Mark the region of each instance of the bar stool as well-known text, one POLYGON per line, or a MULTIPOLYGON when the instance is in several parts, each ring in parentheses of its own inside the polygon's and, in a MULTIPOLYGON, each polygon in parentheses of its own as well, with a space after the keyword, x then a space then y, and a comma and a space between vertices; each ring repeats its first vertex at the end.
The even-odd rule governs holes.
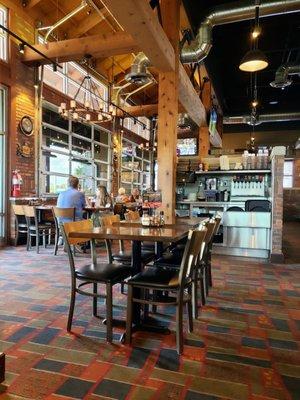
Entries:
POLYGON ((27 225, 24 210, 22 205, 17 205, 13 204, 12 207, 15 217, 15 231, 16 235, 15 240, 15 246, 19 245, 18 244, 20 234, 26 234, 27 236, 27 225))

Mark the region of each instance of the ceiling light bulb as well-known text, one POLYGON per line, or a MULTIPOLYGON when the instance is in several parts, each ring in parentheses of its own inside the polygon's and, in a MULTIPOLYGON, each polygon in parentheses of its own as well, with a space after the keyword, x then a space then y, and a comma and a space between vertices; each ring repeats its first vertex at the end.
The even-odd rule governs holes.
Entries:
POLYGON ((110 104, 109 107, 109 113, 113 113, 113 110, 114 108, 112 104, 110 104))
POLYGON ((256 39, 260 36, 261 32, 261 28, 258 26, 256 26, 253 31, 251 35, 253 39, 256 39))
POLYGON ((98 121, 103 121, 103 116, 100 112, 98 115, 98 121))
POLYGON ((63 102, 63 104, 62 102, 60 106, 63 112, 64 111, 66 110, 66 103, 63 102))
POLYGON ((76 108, 76 101, 75 100, 71 100, 70 103, 70 107, 74 109, 76 108))
POLYGON ((255 99, 252 103, 252 107, 257 107, 258 103, 257 99, 256 101, 255 99))
POLYGON ((73 118, 74 120, 78 120, 79 116, 78 113, 74 112, 73 114, 73 118))
POLYGON ((90 114, 86 114, 86 121, 90 121, 91 119, 91 115, 90 114))
POLYGON ((261 51, 257 49, 257 50, 249 50, 243 58, 239 66, 239 69, 246 72, 254 72, 259 71, 265 69, 268 65, 268 61, 264 53, 261 51))

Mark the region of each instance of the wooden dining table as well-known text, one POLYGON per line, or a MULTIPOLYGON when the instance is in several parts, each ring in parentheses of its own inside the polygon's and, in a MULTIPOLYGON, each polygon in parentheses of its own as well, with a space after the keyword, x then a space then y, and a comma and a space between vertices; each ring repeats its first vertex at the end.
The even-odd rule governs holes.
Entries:
MULTIPOLYGON (((92 241, 91 242, 92 263, 97 264, 97 256, 95 248, 95 244, 96 240, 127 240, 131 241, 132 251, 132 276, 142 271, 141 243, 145 241, 159 244, 156 248, 161 249, 164 243, 176 242, 186 237, 190 229, 197 225, 205 220, 205 218, 196 218, 191 221, 187 221, 184 223, 183 221, 170 225, 166 225, 160 228, 154 227, 144 227, 137 223, 121 222, 111 226, 98 228, 84 229, 69 233, 71 238, 80 238, 92 241)), ((157 330, 157 326, 150 328, 149 325, 145 325, 141 323, 141 309, 140 304, 134 302, 133 311, 134 330, 157 330)), ((135 289, 134 296, 140 296, 140 289, 135 289)))

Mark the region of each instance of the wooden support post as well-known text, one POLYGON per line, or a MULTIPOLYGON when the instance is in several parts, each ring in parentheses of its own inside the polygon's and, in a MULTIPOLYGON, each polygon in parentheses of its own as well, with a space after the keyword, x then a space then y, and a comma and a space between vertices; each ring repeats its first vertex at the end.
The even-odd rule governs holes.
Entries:
POLYGON ((209 152, 210 147, 210 143, 208 127, 200 127, 199 130, 199 137, 198 142, 199 140, 198 149, 198 154, 200 158, 205 157, 207 157, 209 152))
POLYGON ((175 193, 176 185, 176 155, 177 133, 178 107, 179 56, 179 20, 180 0, 163 0, 161 3, 161 8, 163 19, 163 27, 174 49, 175 55, 175 67, 174 71, 162 72, 159 73, 159 88, 158 111, 158 133, 157 137, 158 149, 157 155, 158 165, 158 187, 162 194, 162 202, 164 208, 166 223, 175 223, 175 207, 176 197, 175 193))

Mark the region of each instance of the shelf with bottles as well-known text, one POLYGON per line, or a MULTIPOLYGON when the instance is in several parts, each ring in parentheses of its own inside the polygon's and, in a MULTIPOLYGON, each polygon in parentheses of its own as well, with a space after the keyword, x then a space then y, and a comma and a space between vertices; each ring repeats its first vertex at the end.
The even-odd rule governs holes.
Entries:
POLYGON ((201 171, 196 171, 194 172, 198 175, 225 175, 243 174, 243 175, 250 174, 271 174, 271 170, 269 169, 237 169, 235 170, 221 170, 201 171))

